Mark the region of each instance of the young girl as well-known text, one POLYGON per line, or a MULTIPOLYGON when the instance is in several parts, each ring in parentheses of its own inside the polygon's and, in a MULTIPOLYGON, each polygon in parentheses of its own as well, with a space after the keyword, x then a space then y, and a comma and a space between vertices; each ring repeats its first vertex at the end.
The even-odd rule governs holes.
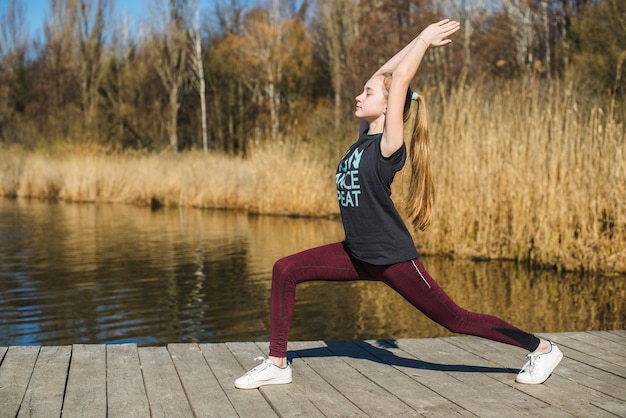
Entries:
POLYGON ((380 280, 398 292, 414 306, 430 318, 453 332, 478 336, 523 348, 529 351, 528 360, 515 379, 520 383, 539 384, 544 382, 561 360, 562 354, 556 345, 519 329, 496 317, 467 311, 456 305, 429 275, 420 262, 412 237, 391 200, 391 184, 395 175, 404 165, 407 155, 403 132, 405 123, 412 125, 408 160, 412 171, 407 209, 415 226, 425 229, 431 220, 434 192, 431 175, 425 103, 422 98, 410 90, 409 85, 429 47, 441 47, 451 43, 450 36, 459 30, 460 23, 446 19, 430 25, 375 73, 367 82, 362 93, 356 97, 356 117, 360 119, 360 136, 341 159, 336 174, 340 211, 345 233, 345 241, 311 249, 283 258, 275 263, 272 276, 269 357, 260 364, 235 381, 235 387, 249 390, 264 385, 292 383, 292 371, 286 357, 288 334, 294 309, 296 284, 313 280, 340 281, 367 280, 380 280))

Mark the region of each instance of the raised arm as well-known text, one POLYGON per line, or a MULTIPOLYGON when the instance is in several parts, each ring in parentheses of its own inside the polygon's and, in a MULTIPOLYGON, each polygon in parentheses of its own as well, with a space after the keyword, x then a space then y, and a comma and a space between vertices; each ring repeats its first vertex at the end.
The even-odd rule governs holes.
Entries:
POLYGON ((416 42, 419 42, 416 37, 400 51, 398 52, 377 70, 372 76, 373 77, 383 74, 388 73, 393 73, 394 71, 402 60, 405 57, 409 50, 411 50, 416 42))
POLYGON ((403 113, 407 90, 419 67, 428 47, 441 47, 451 43, 450 36, 459 30, 460 26, 458 22, 445 19, 439 22, 431 24, 405 47, 385 63, 373 76, 380 75, 386 73, 391 73, 391 83, 387 103, 387 108, 385 116, 385 125, 381 145, 382 156, 388 157, 401 147, 403 143, 403 113))

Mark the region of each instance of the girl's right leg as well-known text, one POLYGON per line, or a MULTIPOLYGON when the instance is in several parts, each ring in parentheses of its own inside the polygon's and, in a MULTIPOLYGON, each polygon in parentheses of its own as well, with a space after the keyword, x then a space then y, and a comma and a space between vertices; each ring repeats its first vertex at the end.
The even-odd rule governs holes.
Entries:
POLYGON ((316 280, 335 281, 373 280, 367 271, 359 267, 359 262, 355 263, 346 251, 342 243, 335 243, 314 248, 282 258, 276 262, 273 269, 272 280, 270 312, 270 356, 274 358, 286 358, 288 336, 294 309, 296 294, 296 285, 303 282, 316 280))
POLYGON ((354 263, 344 248, 343 243, 335 243, 311 249, 291 255, 277 261, 273 267, 270 312, 270 354, 268 359, 257 358, 264 361, 235 381, 235 387, 242 389, 253 389, 264 385, 289 383, 292 381, 290 365, 286 363, 288 335, 294 310, 297 283, 315 280, 336 281, 373 280, 366 270, 360 268, 358 262, 354 263))

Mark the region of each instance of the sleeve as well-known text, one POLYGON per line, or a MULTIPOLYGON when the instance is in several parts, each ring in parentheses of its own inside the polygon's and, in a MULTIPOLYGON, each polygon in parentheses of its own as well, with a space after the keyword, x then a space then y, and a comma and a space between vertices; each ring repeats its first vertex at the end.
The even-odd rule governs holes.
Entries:
POLYGON ((403 142, 403 145, 389 157, 384 157, 380 151, 380 143, 378 147, 380 155, 381 162, 385 165, 390 166, 394 168, 394 173, 402 169, 405 163, 406 159, 406 146, 403 142))

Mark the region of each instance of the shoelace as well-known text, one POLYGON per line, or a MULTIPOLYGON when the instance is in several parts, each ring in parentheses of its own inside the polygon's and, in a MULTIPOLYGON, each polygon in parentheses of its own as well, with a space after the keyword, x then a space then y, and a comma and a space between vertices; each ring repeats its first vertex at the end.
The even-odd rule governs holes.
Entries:
POLYGON ((548 351, 535 354, 531 353, 527 354, 526 357, 528 361, 524 367, 523 370, 531 374, 534 370, 535 364, 539 359, 541 355, 547 354, 551 352, 552 350, 552 344, 550 341, 550 350, 548 351))
POLYGON ((532 373, 534 370, 536 360, 539 358, 539 355, 527 354, 526 357, 528 360, 527 364, 524 367, 524 371, 529 372, 527 373, 532 373))
POLYGON ((262 363, 258 365, 249 371, 248 370, 247 375, 252 376, 255 374, 264 370, 268 367, 268 365, 265 358, 260 356, 254 359, 254 361, 262 361, 262 363))

